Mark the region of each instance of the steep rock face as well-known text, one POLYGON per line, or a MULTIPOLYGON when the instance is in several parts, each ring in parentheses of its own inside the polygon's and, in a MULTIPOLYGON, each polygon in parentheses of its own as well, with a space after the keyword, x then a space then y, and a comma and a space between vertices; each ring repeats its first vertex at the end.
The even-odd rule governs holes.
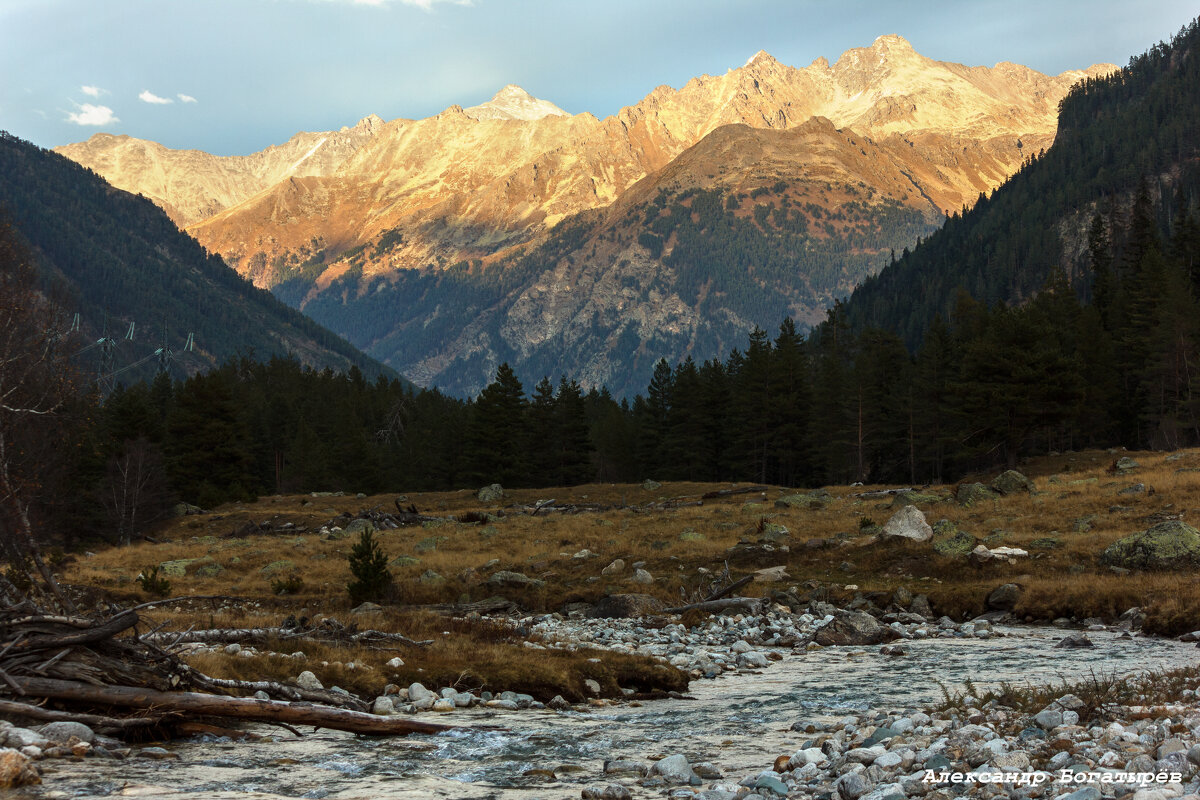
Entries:
POLYGON ((489 256, 529 240, 572 213, 608 205, 638 180, 667 166, 678 155, 723 125, 740 124, 759 129, 790 129, 818 116, 882 144, 886 141, 930 206, 953 212, 999 184, 1029 156, 1053 141, 1057 102, 1077 79, 1113 69, 1106 65, 1050 77, 1008 62, 989 69, 941 62, 918 55, 902 37, 890 35, 843 54, 832 66, 822 58, 805 68, 790 68, 763 52, 723 76, 698 76, 678 90, 662 85, 639 102, 602 121, 587 113, 572 116, 512 85, 504 87, 491 101, 468 109, 453 106, 435 117, 417 121, 365 119, 353 128, 330 134, 299 134, 285 144, 246 157, 220 158, 193 151, 170 151, 151 142, 103 135, 58 150, 124 188, 151 196, 210 249, 220 253, 260 285, 274 285, 307 260, 327 265, 342 251, 373 242, 389 232, 393 246, 365 266, 369 274, 404 268, 440 267, 489 256))

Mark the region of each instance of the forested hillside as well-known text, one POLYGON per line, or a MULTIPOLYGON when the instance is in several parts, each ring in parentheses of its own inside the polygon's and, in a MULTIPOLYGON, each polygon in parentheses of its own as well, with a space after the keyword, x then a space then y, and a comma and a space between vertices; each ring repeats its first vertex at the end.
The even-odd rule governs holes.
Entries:
MULTIPOLYGON (((0 134, 0 213, 6 214, 35 254, 46 276, 69 294, 63 311, 80 314, 84 338, 93 339, 104 333, 120 339, 135 321, 136 356, 143 357, 164 341, 180 355, 180 366, 191 371, 212 367, 239 353, 292 354, 306 363, 346 370, 354 364, 375 375, 382 367, 342 339, 277 300, 268 292, 256 288, 175 226, 162 210, 146 199, 114 188, 93 172, 53 152, 43 150, 8 134, 0 134), (189 333, 194 333, 196 351, 184 358, 181 351, 189 333)), ((113 366, 119 370, 133 358, 133 345, 123 345, 132 355, 113 366)), ((120 375, 126 381, 152 373, 143 371, 120 375)))
POLYGON ((1111 229, 1123 225, 1135 197, 1143 188, 1151 200, 1158 231, 1172 236, 1175 218, 1185 219, 1187 208, 1195 205, 1200 185, 1197 160, 1200 149, 1200 32, 1193 22, 1169 44, 1159 44, 1110 76, 1087 79, 1075 86, 1061 103, 1058 134, 1051 149, 1032 156, 1022 169, 989 197, 982 197, 969 211, 948 220, 944 227, 856 290, 846 309, 848 321, 856 328, 871 326, 898 331, 910 346, 918 343, 936 315, 950 316, 961 288, 986 305, 1021 303, 1034 295, 1052 273, 1066 269, 1081 297, 1089 297, 1093 264, 1089 249, 1081 246, 1095 212, 1102 216, 1118 261, 1125 257, 1126 242, 1111 229))

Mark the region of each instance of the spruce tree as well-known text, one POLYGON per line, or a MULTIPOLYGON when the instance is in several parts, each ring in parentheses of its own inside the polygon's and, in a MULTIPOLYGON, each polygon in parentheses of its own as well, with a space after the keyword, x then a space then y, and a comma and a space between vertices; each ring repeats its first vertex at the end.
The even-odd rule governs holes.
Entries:
POLYGON ((358 542, 352 548, 348 556, 350 570, 354 579, 347 587, 352 604, 357 605, 363 602, 377 602, 383 599, 392 582, 392 576, 387 566, 387 558, 374 538, 371 528, 363 529, 358 542))

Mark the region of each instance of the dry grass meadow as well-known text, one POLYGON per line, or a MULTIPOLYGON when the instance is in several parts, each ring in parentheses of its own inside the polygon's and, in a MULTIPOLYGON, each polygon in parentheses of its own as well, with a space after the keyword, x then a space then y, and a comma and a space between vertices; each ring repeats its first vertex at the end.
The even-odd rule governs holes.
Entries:
MULTIPOLYGON (((328 682, 369 692, 389 681, 524 690, 544 698, 557 693, 582 698, 582 680, 593 676, 614 694, 618 685, 653 690, 681 688, 682 677, 642 659, 604 654, 552 654, 523 648, 521 632, 503 626, 449 619, 414 607, 504 596, 531 612, 546 612, 620 592, 646 592, 675 605, 683 594, 702 593, 727 563, 734 578, 760 568, 785 564, 788 578, 778 583, 752 583, 747 594, 788 591, 846 601, 859 592, 892 594, 899 586, 929 598, 936 613, 960 618, 983 611, 985 596, 1000 583, 1015 582, 1025 589, 1015 612, 1033 622, 1063 617, 1112 619, 1133 605, 1146 610, 1148 630, 1172 634, 1200 627, 1200 577, 1192 571, 1116 574, 1097 559, 1108 544, 1168 516, 1200 518, 1200 452, 1115 454, 1099 451, 1048 456, 1020 465, 1038 490, 962 508, 953 498, 954 486, 917 488, 943 499, 919 503, 930 524, 945 518, 990 547, 1009 546, 1027 549, 1031 556, 1014 564, 977 564, 935 552, 930 544, 883 542, 869 533, 899 509, 890 498, 864 499, 854 495, 882 487, 828 487, 829 501, 816 507, 776 508, 775 500, 796 491, 777 487, 670 509, 650 509, 651 504, 738 485, 669 483, 651 491, 639 485, 588 485, 568 488, 511 491, 501 503, 482 505, 471 491, 406 495, 423 515, 448 518, 474 511, 495 515, 482 523, 443 522, 383 531, 376 535, 390 560, 409 557, 393 568, 394 594, 382 614, 349 617, 347 556, 354 539, 323 540, 317 531, 369 508, 391 513, 396 496, 275 496, 171 520, 148 542, 77 556, 62 567, 66 582, 93 587, 112 599, 141 602, 149 599, 135 578, 144 569, 170 560, 204 558, 210 575, 170 576, 170 595, 227 595, 247 599, 233 604, 194 602, 185 610, 162 608, 152 613, 169 628, 277 625, 287 615, 328 616, 436 642, 428 648, 398 651, 407 664, 397 671, 382 665, 397 652, 306 649, 307 666, 328 682), (741 540, 756 541, 763 520, 788 528, 788 550, 739 560, 726 552, 741 540), (528 515, 505 507, 544 500, 614 506, 599 512, 528 515), (546 582, 537 589, 496 589, 485 580, 497 570, 512 570, 546 582), (656 581, 647 587, 628 582, 632 562, 643 562, 656 581), (1107 468, 1123 454, 1142 465, 1129 475, 1115 475, 1107 468), (271 583, 295 575, 302 582, 295 594, 275 595, 271 583), (601 569, 619 557, 628 565, 620 576, 601 577, 601 569), (246 523, 269 524, 271 530, 245 535, 246 523), (1119 494, 1135 483, 1146 484, 1144 494, 1119 494), (585 548, 595 556, 575 558, 585 548)), ((202 667, 230 677, 290 677, 298 670, 294 661, 206 654, 202 667)))

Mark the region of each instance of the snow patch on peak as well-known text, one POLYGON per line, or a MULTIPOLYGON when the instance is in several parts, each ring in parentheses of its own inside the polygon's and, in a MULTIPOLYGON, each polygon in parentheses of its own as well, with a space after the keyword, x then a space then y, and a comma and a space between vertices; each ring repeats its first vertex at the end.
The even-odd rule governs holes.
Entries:
POLYGON ((776 59, 764 50, 760 49, 744 63, 743 68, 748 67, 753 65, 775 63, 776 59))
POLYGON ((566 112, 551 102, 535 98, 518 85, 508 84, 499 90, 490 101, 479 105, 464 109, 465 114, 478 120, 493 119, 538 120, 548 116, 569 116, 566 112))

